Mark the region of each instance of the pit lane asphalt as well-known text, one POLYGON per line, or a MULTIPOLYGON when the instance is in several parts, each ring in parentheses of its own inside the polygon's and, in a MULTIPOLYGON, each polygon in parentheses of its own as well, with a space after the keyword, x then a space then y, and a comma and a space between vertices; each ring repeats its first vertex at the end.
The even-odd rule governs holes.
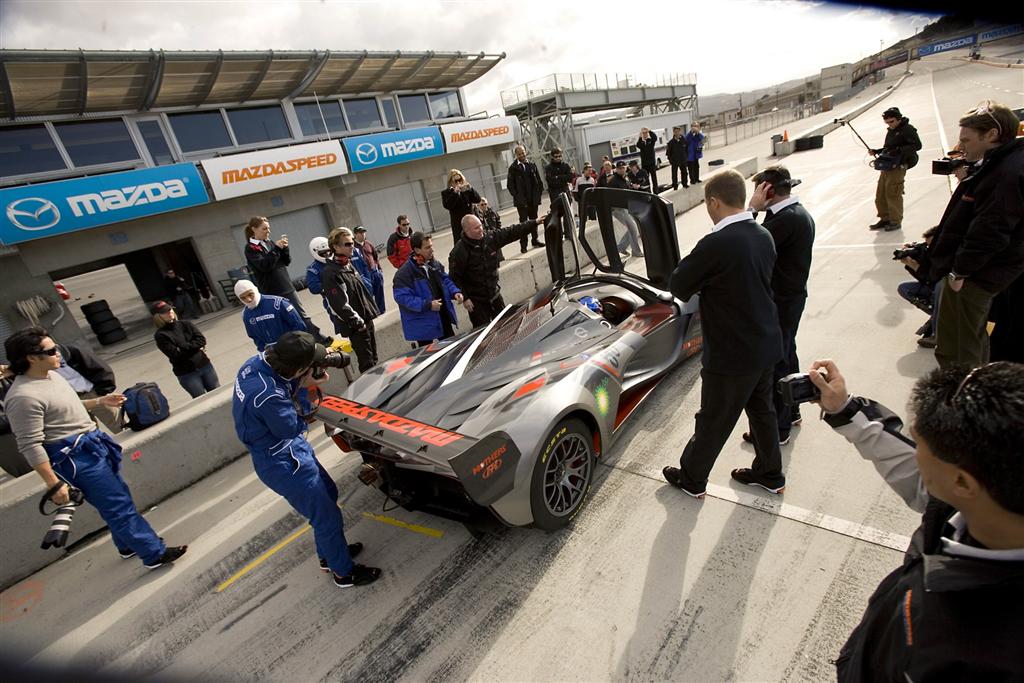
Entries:
MULTIPOLYGON (((190 552, 171 569, 145 573, 135 561, 121 561, 104 535, 0 595, 0 640, 21 657, 139 675, 157 670, 188 679, 350 680, 821 680, 833 677, 831 663, 879 579, 900 563, 899 543, 918 522, 857 453, 804 406, 804 423, 783 450, 789 486, 780 500, 730 483, 729 468, 747 465, 753 453, 734 432, 712 473, 710 496, 699 503, 662 484, 660 467, 673 463, 690 433, 699 398, 698 363, 689 362, 670 376, 635 414, 598 469, 590 501, 569 531, 552 534, 519 528, 476 542, 457 524, 421 514, 381 511, 382 497, 354 481, 355 461, 333 449, 317 431, 314 444, 342 491, 347 536, 368 546, 361 561, 383 567, 384 577, 371 587, 337 590, 317 568, 312 539, 301 519, 257 480, 245 458, 145 513, 169 543, 189 542, 190 552), (240 577, 240 572, 293 535, 293 539, 240 577)), ((874 397, 901 413, 915 379, 934 366, 933 356, 913 343, 923 315, 896 297, 895 286, 907 277, 890 252, 937 221, 950 192, 945 179, 930 175, 928 161, 940 154, 938 113, 948 140, 956 140, 956 116, 986 96, 1021 107, 1024 95, 990 93, 983 85, 1024 93, 1023 72, 952 62, 953 55, 914 63, 915 76, 853 123, 872 145, 884 135, 879 113, 894 104, 913 120, 925 144, 920 165, 909 172, 903 233, 871 233, 875 178, 854 138, 842 129, 826 137, 825 149, 794 154, 783 161, 804 183, 795 191, 819 222, 815 256, 798 346, 802 364, 824 355, 837 359, 854 392, 874 397)), ((683 253, 711 226, 701 206, 677 220, 683 253)))

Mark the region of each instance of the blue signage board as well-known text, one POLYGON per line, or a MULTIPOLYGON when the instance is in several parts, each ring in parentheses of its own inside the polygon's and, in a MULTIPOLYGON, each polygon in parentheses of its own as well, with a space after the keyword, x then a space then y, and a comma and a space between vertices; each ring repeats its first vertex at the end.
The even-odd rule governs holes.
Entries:
POLYGON ((208 196, 198 169, 191 162, 173 165, 18 187, 0 190, 0 242, 10 245, 190 207, 208 202, 208 196))
POLYGON ((443 155, 444 153, 443 139, 437 127, 425 127, 346 138, 343 140, 351 171, 357 172, 443 155))
POLYGON ((977 39, 979 43, 987 42, 1024 33, 1024 25, 1018 24, 1016 25, 1006 26, 980 33, 977 39))
POLYGON ((972 46, 977 42, 977 34, 969 35, 942 41, 919 47, 918 50, 918 55, 922 57, 947 51, 972 46))

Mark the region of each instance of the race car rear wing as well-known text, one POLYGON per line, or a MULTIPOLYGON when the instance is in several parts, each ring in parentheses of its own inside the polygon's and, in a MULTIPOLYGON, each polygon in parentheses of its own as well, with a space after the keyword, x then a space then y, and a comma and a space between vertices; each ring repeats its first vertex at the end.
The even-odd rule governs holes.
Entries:
POLYGON ((483 506, 491 505, 512 490, 516 470, 521 454, 512 439, 503 431, 496 432, 479 439, 433 426, 333 395, 325 394, 315 414, 317 419, 351 436, 362 438, 405 455, 424 459, 436 464, 449 466, 474 502, 483 506))

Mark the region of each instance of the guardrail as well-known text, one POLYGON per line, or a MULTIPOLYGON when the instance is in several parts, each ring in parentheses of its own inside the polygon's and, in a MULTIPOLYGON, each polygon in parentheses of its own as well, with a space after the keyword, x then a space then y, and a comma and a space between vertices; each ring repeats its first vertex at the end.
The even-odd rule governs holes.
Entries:
POLYGON ((631 73, 600 74, 594 73, 555 73, 500 92, 502 104, 505 109, 541 96, 557 92, 578 92, 628 88, 679 85, 696 85, 696 73, 649 74, 642 76, 631 73))

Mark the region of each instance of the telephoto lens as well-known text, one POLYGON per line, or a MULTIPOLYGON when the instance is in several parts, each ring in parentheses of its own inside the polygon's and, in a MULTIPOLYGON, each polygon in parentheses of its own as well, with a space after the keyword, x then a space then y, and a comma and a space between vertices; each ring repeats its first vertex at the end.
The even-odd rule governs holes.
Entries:
POLYGON ((74 487, 68 486, 69 502, 59 507, 52 513, 45 513, 44 508, 45 504, 50 498, 62 485, 58 484, 44 495, 40 503, 40 512, 45 515, 51 514, 55 515, 54 519, 46 533, 40 547, 45 550, 52 547, 59 548, 63 547, 66 543, 75 509, 82 504, 84 497, 82 491, 74 487))

